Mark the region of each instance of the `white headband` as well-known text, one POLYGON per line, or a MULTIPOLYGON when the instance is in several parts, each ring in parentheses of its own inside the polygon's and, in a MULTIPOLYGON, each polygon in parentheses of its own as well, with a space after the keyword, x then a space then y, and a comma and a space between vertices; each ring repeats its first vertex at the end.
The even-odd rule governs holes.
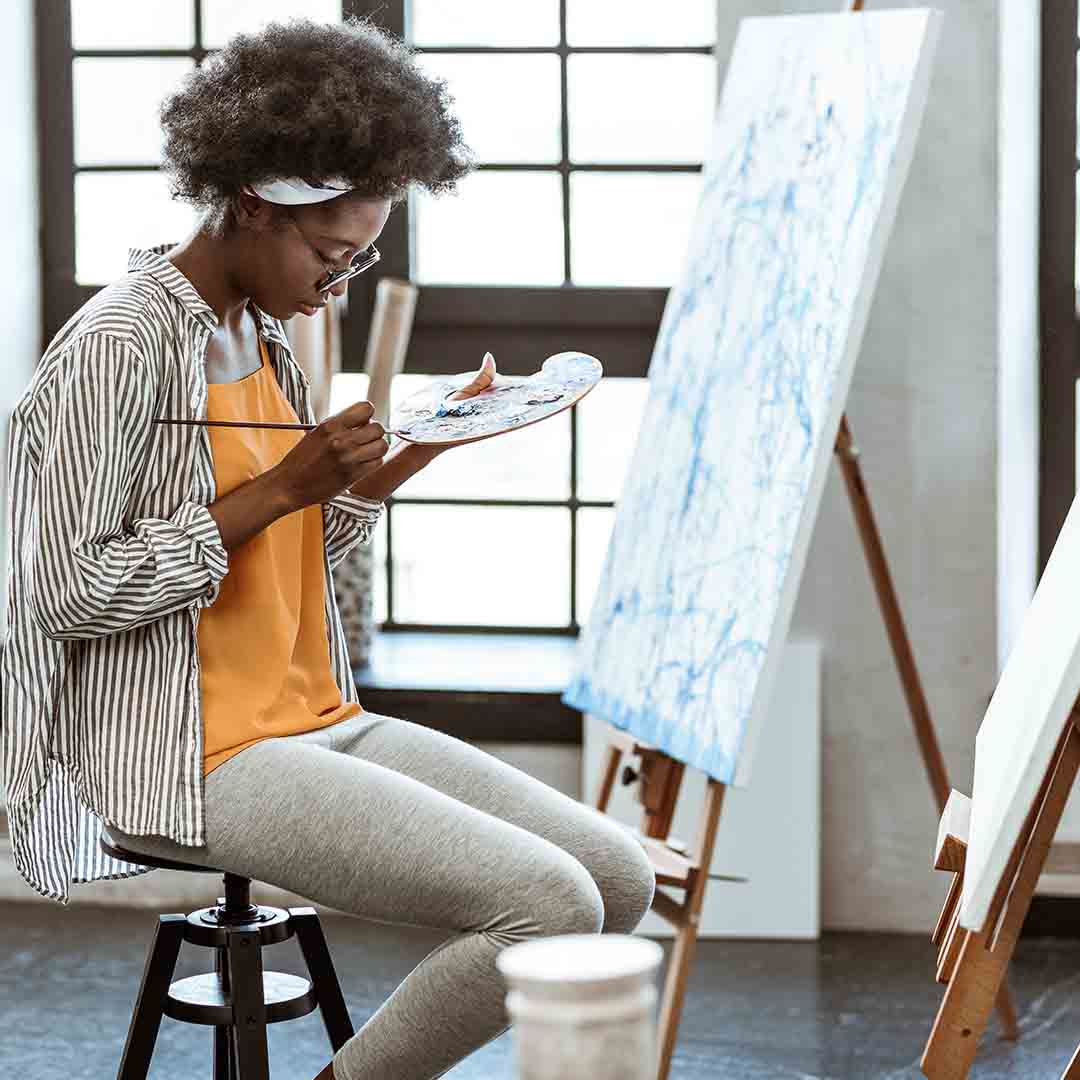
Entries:
POLYGON ((352 189, 347 180, 339 177, 324 181, 318 186, 314 186, 299 178, 284 178, 247 186, 247 191, 258 196, 268 202, 285 205, 309 204, 323 202, 337 197, 352 189))

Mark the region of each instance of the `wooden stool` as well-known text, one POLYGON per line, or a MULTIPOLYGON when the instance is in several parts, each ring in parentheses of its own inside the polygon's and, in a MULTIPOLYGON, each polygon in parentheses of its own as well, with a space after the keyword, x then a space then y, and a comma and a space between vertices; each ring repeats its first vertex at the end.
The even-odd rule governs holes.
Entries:
POLYGON ((355 1034, 318 917, 313 907, 296 907, 287 910, 250 903, 250 878, 216 869, 142 854, 114 845, 106 832, 99 841, 103 851, 114 858, 139 865, 201 873, 223 873, 225 894, 216 905, 186 914, 159 914, 119 1067, 118 1080, 146 1080, 162 1015, 186 1022, 213 1026, 213 1080, 269 1080, 266 1024, 302 1017, 319 1007, 334 1052, 355 1034), (295 934, 312 979, 263 970, 261 946, 286 941, 295 934), (171 982, 177 958, 183 941, 214 949, 214 972, 171 982))

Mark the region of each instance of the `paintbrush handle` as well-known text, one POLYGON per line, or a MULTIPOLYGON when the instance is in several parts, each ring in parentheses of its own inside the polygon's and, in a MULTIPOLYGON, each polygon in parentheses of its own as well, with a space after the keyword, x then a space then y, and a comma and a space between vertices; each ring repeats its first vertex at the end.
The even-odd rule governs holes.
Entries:
MULTIPOLYGON (((177 419, 155 418, 154 423, 212 426, 224 426, 250 428, 266 428, 304 430, 312 430, 319 425, 310 424, 277 422, 254 422, 220 421, 189 419, 177 419)), ((399 435, 397 431, 384 429, 387 434, 399 435)))

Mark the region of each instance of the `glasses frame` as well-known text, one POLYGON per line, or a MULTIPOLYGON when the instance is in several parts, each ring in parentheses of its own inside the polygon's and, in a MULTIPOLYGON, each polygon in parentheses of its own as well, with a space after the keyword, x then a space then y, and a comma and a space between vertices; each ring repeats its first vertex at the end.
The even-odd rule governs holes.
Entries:
POLYGON ((289 220, 309 248, 326 270, 326 275, 315 287, 316 291, 321 294, 369 269, 382 258, 374 243, 359 251, 352 258, 348 267, 341 269, 335 269, 330 266, 307 237, 294 216, 290 213, 289 220))

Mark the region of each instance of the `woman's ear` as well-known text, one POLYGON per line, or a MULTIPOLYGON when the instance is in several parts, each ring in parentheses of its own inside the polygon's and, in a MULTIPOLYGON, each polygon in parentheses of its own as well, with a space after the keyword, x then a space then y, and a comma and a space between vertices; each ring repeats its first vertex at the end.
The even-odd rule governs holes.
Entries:
POLYGON ((261 229, 268 227, 272 223, 274 207, 253 193, 242 191, 233 198, 232 210, 234 221, 239 227, 261 229))

